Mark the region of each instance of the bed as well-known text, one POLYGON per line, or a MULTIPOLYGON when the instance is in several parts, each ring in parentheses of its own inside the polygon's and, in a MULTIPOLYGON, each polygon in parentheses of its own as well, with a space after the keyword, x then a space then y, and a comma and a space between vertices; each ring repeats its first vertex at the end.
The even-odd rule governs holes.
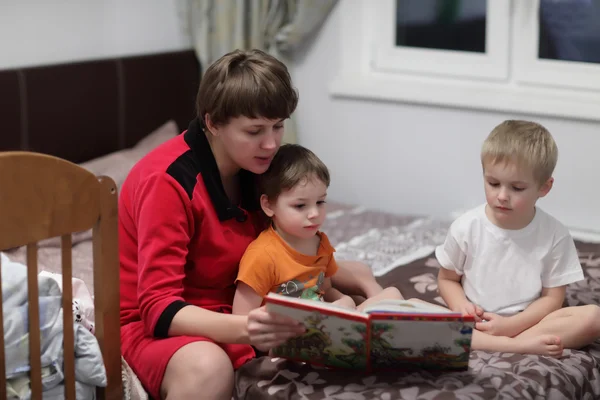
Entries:
MULTIPOLYGON (((4 111, 2 118, 7 133, 0 136, 0 150, 23 149, 44 152, 75 162, 97 175, 108 175, 115 181, 118 189, 131 166, 155 146, 180 132, 194 115, 194 101, 201 67, 192 51, 177 52, 7 71, 0 71, 0 106, 4 111)), ((315 367, 261 356, 236 371, 236 399, 455 399, 525 398, 532 399, 600 399, 600 341, 582 350, 568 351, 562 359, 476 351, 472 353, 468 371, 437 375, 419 371, 408 374, 359 375, 315 367)), ((362 260, 370 264, 381 285, 398 287, 406 297, 416 297, 433 302, 441 302, 435 280, 439 266, 432 255, 434 247, 443 241, 451 219, 387 213, 341 203, 330 204, 329 215, 323 228, 336 248, 338 259, 362 260)), ((586 279, 568 287, 565 305, 600 304, 600 244, 596 239, 581 237, 576 242, 586 279)), ((73 234, 73 276, 93 288, 90 231, 73 234)), ((60 248, 57 241, 49 240, 39 245, 39 264, 48 272, 60 272, 60 248)), ((126 363, 122 362, 124 399, 145 399, 146 395, 126 363)), ((15 249, 7 254, 13 261, 25 261, 25 249, 15 249)))
MULTIPOLYGON (((590 346, 576 351, 567 350, 561 360, 540 356, 472 351, 468 371, 442 374, 433 374, 423 371, 408 373, 365 375, 348 373, 264 357, 252 361, 242 367, 236 374, 236 398, 259 399, 424 399, 595 399, 600 398, 600 340, 590 346)), ((333 204, 323 228, 329 235, 338 259, 362 260, 370 264, 379 282, 384 286, 397 286, 405 297, 416 297, 435 304, 444 304, 437 291, 436 277, 439 266, 433 254, 434 246, 443 241, 451 220, 419 216, 396 215, 344 204, 333 204)), ((576 245, 585 275, 585 280, 568 286, 565 305, 600 304, 600 245, 597 237, 581 235, 581 239, 576 239, 576 245)))

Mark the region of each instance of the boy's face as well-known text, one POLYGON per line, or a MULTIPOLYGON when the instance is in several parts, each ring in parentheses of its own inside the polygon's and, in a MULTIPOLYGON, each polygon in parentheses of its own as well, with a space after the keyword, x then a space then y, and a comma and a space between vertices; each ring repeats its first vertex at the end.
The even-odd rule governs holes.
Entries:
POLYGON ((325 205, 327 186, 320 180, 313 176, 299 182, 296 186, 289 190, 282 192, 277 199, 272 205, 264 195, 261 198, 261 203, 266 214, 273 219, 276 229, 284 238, 295 239, 305 239, 313 237, 321 226, 325 219, 326 215, 326 209, 325 205))
POLYGON ((533 172, 528 168, 521 167, 516 163, 511 161, 494 163, 484 161, 484 182, 487 205, 486 214, 495 225, 505 229, 521 229, 527 226, 532 220, 535 214, 535 205, 538 199, 544 196, 550 191, 553 181, 552 177, 542 185, 534 179, 533 172))

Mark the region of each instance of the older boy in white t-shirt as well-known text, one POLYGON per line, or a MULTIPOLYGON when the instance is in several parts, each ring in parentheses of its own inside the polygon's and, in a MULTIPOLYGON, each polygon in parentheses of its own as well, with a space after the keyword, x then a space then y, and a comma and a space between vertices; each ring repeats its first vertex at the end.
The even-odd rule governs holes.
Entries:
POLYGON ((474 316, 477 322, 472 344, 474 349, 560 356, 564 348, 580 348, 590 343, 600 336, 600 308, 595 305, 562 308, 567 285, 584 278, 574 243, 567 229, 557 220, 536 206, 537 200, 548 194, 553 184, 552 176, 558 157, 557 147, 550 133, 541 125, 526 121, 505 121, 496 127, 484 142, 481 153, 486 199, 486 203, 464 214, 453 223, 444 244, 436 248, 436 256, 441 265, 437 281, 440 293, 450 309, 474 316))

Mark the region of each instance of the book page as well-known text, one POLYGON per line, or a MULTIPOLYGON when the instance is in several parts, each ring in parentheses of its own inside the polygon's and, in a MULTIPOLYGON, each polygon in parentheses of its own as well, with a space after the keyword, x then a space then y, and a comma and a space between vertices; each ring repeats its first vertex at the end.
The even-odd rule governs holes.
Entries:
POLYGON ((269 312, 274 312, 289 316, 303 323, 306 328, 306 333, 289 340, 283 345, 273 349, 271 354, 278 357, 282 357, 313 364, 338 368, 365 369, 367 365, 367 342, 369 326, 367 317, 359 312, 351 313, 338 313, 336 309, 321 310, 306 308, 295 308, 278 303, 271 303, 267 302, 266 307, 269 312))
POLYGON ((400 300, 391 299, 387 300, 383 300, 364 309, 364 312, 369 313, 384 313, 388 312, 395 313, 402 313, 419 314, 423 313, 436 314, 454 314, 461 315, 444 307, 422 302, 406 300, 400 300))
POLYGON ((422 319, 409 317, 395 316, 390 314, 386 317, 380 316, 372 319, 371 334, 371 363, 373 369, 410 369, 421 368, 431 370, 467 370, 470 352, 472 331, 475 323, 471 321, 464 321, 460 318, 449 318, 422 319))
POLYGON ((283 304, 288 307, 294 308, 322 310, 324 312, 330 312, 346 314, 350 317, 368 318, 367 314, 363 312, 327 302, 293 297, 274 293, 268 293, 265 299, 265 303, 274 303, 283 304))

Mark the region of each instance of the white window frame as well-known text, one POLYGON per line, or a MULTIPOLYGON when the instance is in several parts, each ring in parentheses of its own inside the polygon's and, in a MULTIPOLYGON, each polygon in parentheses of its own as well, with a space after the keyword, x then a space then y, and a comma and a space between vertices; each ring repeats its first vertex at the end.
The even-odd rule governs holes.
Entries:
POLYGON ((471 78, 480 78, 504 80, 508 78, 508 59, 510 28, 504 22, 509 19, 510 7, 510 2, 503 0, 487 0, 488 16, 486 23, 486 53, 449 51, 451 50, 415 48, 396 46, 395 40, 396 34, 396 0, 377 0, 378 4, 371 9, 375 21, 381 21, 375 35, 376 43, 374 58, 374 66, 376 70, 384 72, 405 72, 471 78), (464 64, 477 66, 477 69, 465 70, 464 64), (440 60, 443 60, 443 68, 440 68, 440 60))
MULTIPOLYGON (((443 50, 405 48, 401 49, 391 49, 395 24, 386 13, 390 14, 390 4, 395 7, 393 0, 343 0, 338 3, 340 19, 340 72, 329 85, 332 96, 338 97, 446 106, 514 113, 600 121, 600 90, 595 90, 596 84, 600 85, 600 64, 589 64, 537 59, 538 34, 537 13, 540 0, 488 0, 488 10, 496 10, 497 2, 509 4, 508 21, 498 22, 509 26, 511 33, 506 40, 506 77, 498 66, 502 64, 497 58, 502 52, 502 37, 497 34, 491 36, 490 46, 499 46, 495 52, 489 47, 492 54, 484 72, 479 67, 467 69, 475 73, 467 75, 456 73, 456 66, 448 67, 443 50), (435 53, 436 63, 426 62, 431 67, 424 67, 426 59, 435 53), (408 61, 401 58, 409 56, 414 60, 408 61), (432 65, 442 68, 431 71, 432 65), (529 22, 536 19, 535 25, 529 22)), ((490 30, 494 33, 494 24, 490 24, 490 30)), ((474 55, 464 51, 463 56, 474 55)), ((472 63, 467 56, 465 62, 472 63)))
MULTIPOLYGON (((541 86, 551 86, 575 89, 600 90, 600 64, 557 60, 538 59, 539 37, 539 20, 537 16, 541 0, 514 1, 515 12, 514 17, 514 41, 515 45, 514 70, 516 82, 541 86)), ((600 103, 598 107, 600 113, 600 103)))

